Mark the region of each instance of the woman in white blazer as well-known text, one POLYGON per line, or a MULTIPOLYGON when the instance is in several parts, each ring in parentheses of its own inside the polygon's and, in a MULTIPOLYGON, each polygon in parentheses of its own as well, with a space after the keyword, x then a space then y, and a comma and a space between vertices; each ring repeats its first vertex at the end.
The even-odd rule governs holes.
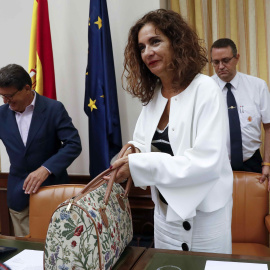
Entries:
POLYGON ((227 110, 219 87, 211 78, 200 73, 207 61, 205 49, 200 45, 197 35, 176 12, 161 9, 149 13, 135 23, 129 32, 128 43, 125 50, 125 70, 123 74, 127 80, 126 90, 140 99, 144 106, 137 122, 132 143, 136 148, 137 153, 128 155, 112 164, 112 169, 120 167, 117 176, 117 181, 121 182, 131 175, 136 187, 151 186, 152 198, 155 204, 154 223, 155 248, 186 250, 202 252, 231 253, 231 224, 233 176, 226 147, 226 137, 228 126, 227 110))

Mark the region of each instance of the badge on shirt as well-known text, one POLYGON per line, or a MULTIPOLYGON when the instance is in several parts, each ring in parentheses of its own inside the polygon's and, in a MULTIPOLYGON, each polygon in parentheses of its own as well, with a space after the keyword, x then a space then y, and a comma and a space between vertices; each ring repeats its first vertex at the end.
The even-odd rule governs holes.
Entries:
POLYGON ((249 123, 250 122, 252 121, 252 117, 250 115, 248 118, 249 123))

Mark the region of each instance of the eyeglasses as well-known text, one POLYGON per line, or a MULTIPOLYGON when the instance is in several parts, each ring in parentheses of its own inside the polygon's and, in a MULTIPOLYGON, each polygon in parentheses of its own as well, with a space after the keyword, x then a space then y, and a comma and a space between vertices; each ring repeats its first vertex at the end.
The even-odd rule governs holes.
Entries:
POLYGON ((8 94, 0 95, 3 99, 6 98, 4 99, 12 100, 13 98, 20 90, 18 90, 12 94, 8 94))
POLYGON ((219 66, 220 62, 221 63, 224 65, 228 64, 235 56, 230 57, 232 58, 224 58, 220 60, 211 60, 211 62, 213 65, 214 66, 219 66))

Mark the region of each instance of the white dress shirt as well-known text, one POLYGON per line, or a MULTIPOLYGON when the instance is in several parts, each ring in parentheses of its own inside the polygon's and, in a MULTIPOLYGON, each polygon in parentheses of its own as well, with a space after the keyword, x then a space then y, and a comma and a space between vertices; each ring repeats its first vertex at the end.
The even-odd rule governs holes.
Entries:
POLYGON ((30 105, 28 105, 25 109, 25 111, 21 113, 16 111, 15 110, 15 114, 16 120, 21 137, 24 144, 26 146, 28 136, 31 122, 32 117, 34 109, 36 99, 36 95, 34 91, 34 98, 30 105))
MULTIPOLYGON (((238 72, 230 82, 232 86, 231 90, 234 95, 237 105, 241 128, 242 137, 243 155, 243 160, 245 161, 252 157, 256 150, 260 148, 261 142, 261 123, 270 123, 270 96, 269 91, 267 85, 265 81, 259 78, 238 72)), ((227 93, 226 82, 222 81, 216 74, 212 78, 217 82, 220 88, 226 101, 227 93)), ((228 131, 227 137, 227 141, 229 156, 230 154, 230 136, 228 131)))

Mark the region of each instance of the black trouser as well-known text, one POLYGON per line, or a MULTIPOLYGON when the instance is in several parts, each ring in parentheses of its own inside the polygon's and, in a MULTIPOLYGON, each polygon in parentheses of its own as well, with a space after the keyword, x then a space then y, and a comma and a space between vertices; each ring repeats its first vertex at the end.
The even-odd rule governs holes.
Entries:
MULTIPOLYGON (((258 149, 251 158, 250 158, 244 162, 242 168, 239 168, 236 170, 241 171, 246 171, 253 172, 262 173, 262 167, 261 162, 262 164, 262 158, 260 152, 260 150, 258 149)), ((234 168, 233 169, 234 171, 234 168)))

